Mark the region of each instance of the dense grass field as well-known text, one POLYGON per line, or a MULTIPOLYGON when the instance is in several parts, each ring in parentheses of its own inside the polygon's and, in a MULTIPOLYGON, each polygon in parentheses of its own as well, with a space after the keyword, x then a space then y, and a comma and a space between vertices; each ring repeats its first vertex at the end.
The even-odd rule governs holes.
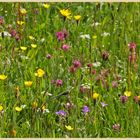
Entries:
POLYGON ((140 137, 140 61, 139 57, 140 53, 140 3, 0 3, 0 137, 49 137, 53 138, 64 137, 90 138, 97 137, 140 137))

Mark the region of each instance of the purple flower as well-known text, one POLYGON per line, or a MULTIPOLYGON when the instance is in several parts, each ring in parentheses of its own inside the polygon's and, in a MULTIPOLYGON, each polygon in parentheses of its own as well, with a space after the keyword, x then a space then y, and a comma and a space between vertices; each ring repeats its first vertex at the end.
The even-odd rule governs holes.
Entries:
POLYGON ((75 60, 74 59, 73 64, 75 68, 81 67, 81 64, 79 60, 75 60))
POLYGON ((112 126, 113 130, 119 131, 120 129, 120 124, 115 124, 112 126))
POLYGON ((62 31, 60 31, 56 33, 56 36, 59 41, 62 41, 66 39, 68 35, 67 31, 65 29, 62 31))
POLYGON ((129 44, 130 51, 135 51, 136 48, 136 44, 133 42, 129 44))
POLYGON ((62 80, 58 79, 56 82, 57 86, 61 86, 63 82, 62 80))
POLYGON ((59 41, 61 41, 65 39, 64 37, 64 33, 61 31, 60 31, 56 33, 56 36, 59 41))
POLYGON ((94 76, 96 74, 96 70, 92 70, 91 72, 94 76))
POLYGON ((61 115, 59 116, 65 117, 66 116, 66 112, 62 110, 60 110, 56 112, 56 115, 61 115))
POLYGON ((52 56, 49 54, 48 53, 46 57, 49 59, 51 59, 52 56))
POLYGON ((101 102, 102 107, 105 107, 109 105, 103 102, 101 102))
POLYGON ((1 15, 0 17, 0 25, 3 25, 4 21, 4 19, 1 15))
POLYGON ((128 99, 128 97, 123 95, 124 96, 120 96, 120 99, 122 103, 125 103, 128 99))
POLYGON ((88 107, 89 106, 83 106, 82 112, 84 113, 88 113, 90 111, 88 107))
POLYGON ((104 60, 108 60, 109 56, 109 53, 106 51, 105 50, 102 54, 103 61, 104 60))
POLYGON ((72 65, 69 69, 69 70, 71 73, 75 73, 76 72, 76 68, 73 66, 72 65))
POLYGON ((118 87, 118 82, 116 81, 112 81, 112 87, 114 88, 118 87))
POLYGON ((17 32, 17 31, 13 29, 13 30, 10 31, 11 36, 14 37, 16 36, 17 32))
POLYGON ((70 46, 65 44, 62 46, 62 50, 67 51, 68 51, 70 47, 68 47, 70 46))

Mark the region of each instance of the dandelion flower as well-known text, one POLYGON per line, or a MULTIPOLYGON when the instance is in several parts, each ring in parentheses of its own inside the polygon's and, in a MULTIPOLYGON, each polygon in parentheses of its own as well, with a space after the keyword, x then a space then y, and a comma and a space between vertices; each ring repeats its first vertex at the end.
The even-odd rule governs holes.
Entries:
POLYGON ((0 75, 0 80, 4 80, 8 77, 6 75, 0 75))
POLYGON ((3 111, 3 107, 4 106, 0 105, 0 112, 3 111))
POLYGON ((26 9, 22 8, 21 10, 20 8, 20 12, 22 15, 26 15, 27 13, 26 9))
POLYGON ((43 77, 45 73, 44 70, 40 69, 39 70, 38 68, 37 73, 35 73, 35 76, 42 77, 43 77))
POLYGON ((99 96, 99 94, 98 93, 94 93, 93 95, 93 99, 96 100, 99 96))
POLYGON ((74 15, 74 19, 78 21, 82 18, 81 17, 80 15, 76 15, 75 17, 74 15))
POLYGON ((21 112, 22 110, 22 108, 17 106, 16 108, 15 106, 15 110, 18 112, 21 112))
POLYGON ((31 81, 26 81, 24 82, 25 86, 30 87, 31 87, 33 82, 31 81))
POLYGON ((32 36, 29 36, 30 41, 31 40, 32 40, 36 39, 32 36))
POLYGON ((43 7, 47 9, 51 6, 48 4, 43 4, 43 7))
POLYGON ((132 91, 125 91, 124 94, 125 96, 130 97, 132 93, 130 92, 132 91))
POLYGON ((95 35, 93 35, 92 38, 95 39, 98 37, 95 35))
POLYGON ((21 46, 20 49, 24 51, 27 50, 27 47, 21 46))
POLYGON ((17 21, 17 24, 21 26, 22 25, 26 22, 21 21, 17 21))
POLYGON ((70 10, 66 9, 62 9, 64 10, 60 10, 61 15, 69 19, 71 19, 71 15, 70 17, 71 13, 70 10))
POLYGON ((70 131, 74 130, 73 129, 70 125, 66 126, 68 125, 65 125, 65 128, 70 131))
POLYGON ((38 46, 35 44, 31 44, 32 49, 33 48, 36 48, 38 46))
POLYGON ((32 104, 32 108, 35 109, 37 108, 38 104, 35 100, 32 104))

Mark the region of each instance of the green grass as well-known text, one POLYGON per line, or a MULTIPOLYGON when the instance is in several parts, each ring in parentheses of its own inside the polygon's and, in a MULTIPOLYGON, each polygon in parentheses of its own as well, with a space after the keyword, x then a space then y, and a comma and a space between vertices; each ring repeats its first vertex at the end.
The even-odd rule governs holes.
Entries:
POLYGON ((18 42, 14 37, 0 36, 0 75, 4 74, 8 77, 4 80, 0 80, 0 105, 3 109, 0 110, 0 137, 19 137, 49 137, 53 138, 66 137, 88 138, 99 137, 140 137, 140 101, 137 103, 133 100, 134 96, 140 96, 140 90, 139 86, 140 82, 139 74, 140 66, 140 61, 139 57, 140 51, 140 3, 49 3, 50 7, 47 9, 43 7, 42 3, 0 3, 0 11, 1 15, 4 19, 4 24, 0 25, 0 33, 5 31, 10 33, 9 25, 18 32, 21 38, 18 42), (128 57, 131 52, 127 45, 132 42, 137 43, 136 51, 137 59, 135 63, 129 62, 128 57), (64 41, 57 41, 56 33, 61 30, 66 29, 68 36, 64 41), (73 18, 64 20, 64 18, 59 12, 63 9, 69 9, 73 18), (79 60, 81 65, 73 74, 69 70, 72 65, 74 60, 79 60), (125 103, 121 102, 120 98, 126 91, 131 91, 131 95, 125 103), (38 69, 42 69, 46 73, 41 78, 34 75, 38 69), (80 90, 81 84, 89 84, 89 89, 82 93, 80 90), (92 66, 91 69, 87 68, 87 64, 91 63, 95 64, 95 62, 101 62, 99 67, 92 66), (67 114, 65 118, 55 114, 60 110, 64 110, 67 114), (28 14, 21 16, 19 11, 20 8, 25 8, 28 14), (64 43, 70 46, 69 52, 61 49, 61 48, 64 43), (85 114, 81 111, 84 105, 88 106, 90 111, 85 114), (60 78, 63 82, 61 86, 57 86, 56 82, 52 83, 52 79, 55 81, 60 78), (104 61, 102 54, 105 51, 109 53, 109 58, 104 61), (29 87, 25 86, 24 81, 31 81, 34 83, 29 87), (101 80, 97 81, 98 76, 108 84, 107 88, 103 85, 101 80), (113 124, 120 124, 119 130, 113 130, 113 124), (95 102, 92 96, 96 91, 99 95, 95 102), (77 22, 74 18, 75 15, 81 15, 81 19, 77 22), (18 20, 26 22, 21 26, 16 25, 18 20), (112 81, 117 81, 118 87, 112 87, 112 81), (66 129, 65 125, 69 125, 74 129, 70 131, 66 129), (79 36, 87 34, 91 38, 82 38, 79 36), (109 104, 105 107, 101 106, 101 101, 109 104), (46 54, 52 54, 51 60, 46 57, 46 54), (43 113, 42 106, 50 111, 43 113), (117 75, 121 75, 121 80, 115 80, 117 75), (21 107, 22 111, 16 111, 15 107, 21 107), (21 46, 28 47, 25 51, 21 50, 21 46), (36 44, 37 48, 32 48, 30 44, 36 44), (102 71, 108 70, 107 77, 102 71), (35 40, 30 40, 28 36, 33 36, 35 40), (69 108, 65 106, 68 103, 72 104, 69 108), (90 73, 96 69, 96 74, 90 73), (92 37, 97 35, 97 39, 92 37), (15 89, 19 86, 19 90, 15 89))

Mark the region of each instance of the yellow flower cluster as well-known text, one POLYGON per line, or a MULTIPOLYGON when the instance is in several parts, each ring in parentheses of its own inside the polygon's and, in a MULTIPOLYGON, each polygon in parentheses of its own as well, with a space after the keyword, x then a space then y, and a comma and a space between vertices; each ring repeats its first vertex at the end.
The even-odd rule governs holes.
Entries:
POLYGON ((22 15, 26 15, 27 13, 26 9, 22 8, 21 10, 20 8, 20 12, 22 15))
POLYGON ((0 80, 4 80, 8 77, 6 75, 0 75, 0 80))
POLYGON ((40 77, 40 78, 44 76, 45 72, 44 70, 40 69, 39 68, 35 74, 35 76, 40 77))
POLYGON ((97 93, 93 93, 93 99, 96 100, 99 96, 99 94, 97 93))
POLYGON ((71 11, 67 9, 63 9, 61 10, 60 11, 61 15, 69 19, 71 19, 71 11))
POLYGON ((51 6, 48 4, 43 4, 43 7, 47 9, 51 6))
POLYGON ((124 94, 125 96, 130 97, 132 93, 130 92, 132 91, 125 91, 124 94))
POLYGON ((33 82, 31 81, 26 81, 24 82, 25 86, 30 87, 31 87, 33 82))

